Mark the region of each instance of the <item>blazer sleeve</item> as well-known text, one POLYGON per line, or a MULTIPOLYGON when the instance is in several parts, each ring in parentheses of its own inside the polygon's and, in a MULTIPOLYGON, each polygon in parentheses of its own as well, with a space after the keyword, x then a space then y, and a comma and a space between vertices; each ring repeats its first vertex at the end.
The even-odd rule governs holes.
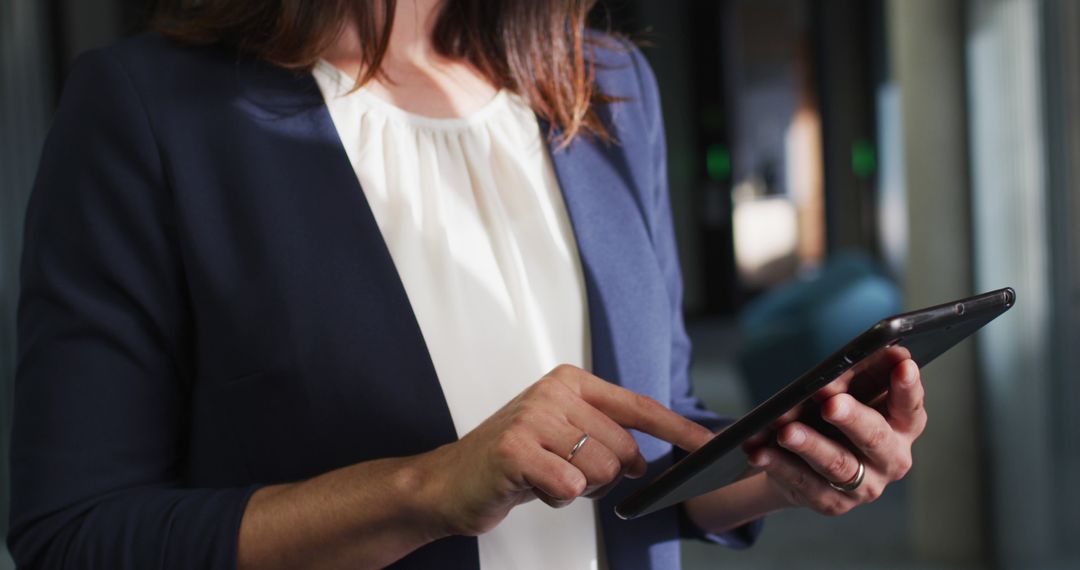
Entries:
MULTIPOLYGON (((656 188, 652 196, 651 213, 652 239, 660 269, 664 277, 669 295, 672 337, 670 381, 671 391, 671 408, 680 414, 707 427, 715 432, 731 422, 706 409, 702 401, 694 395, 689 376, 691 357, 691 343, 685 328, 682 309, 683 287, 674 231, 667 171, 667 153, 658 86, 653 71, 639 50, 632 46, 630 50, 640 83, 640 91, 649 128, 648 135, 656 179, 656 188)), ((723 534, 706 533, 693 524, 680 507, 680 527, 684 538, 696 538, 737 548, 744 548, 754 544, 761 531, 764 521, 758 520, 723 534)), ((676 461, 685 455, 676 449, 676 461)))
POLYGON ((235 568, 239 524, 247 499, 256 488, 188 488, 183 485, 189 406, 191 320, 166 175, 145 107, 121 63, 105 50, 83 56, 73 69, 43 153, 27 213, 17 323, 18 348, 12 450, 12 498, 9 547, 20 569, 98 568, 103 569, 235 568))

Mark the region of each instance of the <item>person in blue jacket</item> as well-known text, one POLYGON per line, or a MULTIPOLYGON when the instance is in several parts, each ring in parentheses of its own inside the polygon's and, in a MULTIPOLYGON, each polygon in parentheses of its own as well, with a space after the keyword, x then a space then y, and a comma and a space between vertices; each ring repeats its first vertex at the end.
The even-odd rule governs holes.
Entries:
POLYGON ((86 54, 74 66, 45 147, 27 215, 21 282, 12 458, 11 552, 23 569, 284 568, 678 568, 678 538, 697 537, 737 547, 753 542, 765 514, 798 505, 836 516, 873 499, 911 467, 911 446, 926 422, 919 371, 909 359, 893 367, 888 402, 870 408, 839 389, 825 395, 822 415, 847 436, 840 442, 796 421, 751 455, 754 474, 706 495, 631 522, 615 518, 612 507, 635 486, 621 479, 653 477, 725 425, 693 396, 666 174, 666 154, 656 80, 639 51, 621 39, 585 29, 591 2, 443 0, 204 0, 166 3, 153 32, 86 54))

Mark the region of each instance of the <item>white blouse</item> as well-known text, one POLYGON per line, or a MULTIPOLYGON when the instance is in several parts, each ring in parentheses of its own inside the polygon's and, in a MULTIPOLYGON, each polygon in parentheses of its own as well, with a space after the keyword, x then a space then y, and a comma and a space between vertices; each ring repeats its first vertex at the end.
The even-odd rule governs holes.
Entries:
MULTIPOLYGON (((429 351, 459 437, 463 436, 559 363, 569 363, 589 369, 591 356, 584 281, 574 235, 539 125, 533 112, 516 96, 502 90, 481 109, 464 118, 438 119, 408 113, 362 88, 353 92, 354 79, 325 61, 320 61, 313 73, 403 283, 429 351)), ((495 529, 479 537, 480 565, 486 569, 590 569, 598 567, 597 529, 593 501, 579 500, 564 509, 554 509, 537 500, 515 508, 495 529)), ((567 441, 567 453, 575 442, 567 441)))

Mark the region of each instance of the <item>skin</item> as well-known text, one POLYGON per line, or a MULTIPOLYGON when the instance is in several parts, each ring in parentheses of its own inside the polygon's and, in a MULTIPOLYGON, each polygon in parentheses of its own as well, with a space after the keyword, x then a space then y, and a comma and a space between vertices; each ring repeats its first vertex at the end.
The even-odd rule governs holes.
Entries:
MULTIPOLYGON (((264 487, 252 495, 242 518, 238 549, 239 569, 383 567, 434 540, 451 535, 479 535, 495 527, 517 505, 537 498, 558 509, 581 497, 599 497, 625 477, 640 477, 646 465, 628 429, 643 431, 692 452, 714 436, 709 430, 672 412, 659 403, 609 383, 566 364, 553 370, 460 440, 420 455, 359 463, 300 482, 264 487), (585 432, 592 436, 572 460, 566 460, 570 448, 585 432)), ((794 415, 785 418, 748 448, 754 472, 740 481, 684 503, 681 507, 702 530, 720 533, 775 511, 802 506, 836 516, 877 498, 888 484, 903 477, 911 466, 911 445, 927 424, 918 366, 901 354, 889 362, 888 397, 872 406, 860 402, 846 392, 850 374, 816 394, 823 418, 845 435, 851 446, 825 436, 794 415), (865 481, 854 493, 833 490, 826 481, 847 481, 855 474, 859 460, 866 465, 865 481)), ((472 65, 435 55, 428 39, 437 0, 399 1, 383 78, 366 88, 409 112, 435 117, 461 117, 483 106, 498 91, 472 65)), ((355 33, 348 27, 324 59, 355 76, 360 72, 355 33)))
MULTIPOLYGON (((435 22, 439 0, 403 0, 398 2, 388 48, 383 60, 380 77, 363 87, 373 94, 408 112, 435 118, 451 118, 468 116, 488 103, 499 90, 469 62, 447 58, 435 52, 430 41, 430 34, 435 22)), ((348 25, 336 43, 322 58, 354 77, 361 73, 360 45, 353 26, 348 25)))

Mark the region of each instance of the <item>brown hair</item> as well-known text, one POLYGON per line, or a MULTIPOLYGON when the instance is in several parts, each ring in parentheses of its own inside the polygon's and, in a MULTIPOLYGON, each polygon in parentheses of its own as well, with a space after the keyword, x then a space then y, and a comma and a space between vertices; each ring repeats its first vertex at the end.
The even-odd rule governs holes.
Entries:
MULTIPOLYGON (((533 110, 553 127, 561 130, 561 144, 567 144, 580 133, 591 133, 605 141, 609 138, 594 109, 595 104, 616 101, 596 90, 591 52, 598 39, 586 34, 586 19, 596 0, 443 0, 433 33, 434 47, 441 55, 465 59, 478 68, 495 85, 521 95, 533 110)), ((363 54, 359 86, 377 77, 389 42, 396 0, 159 0, 155 28, 169 37, 193 44, 221 43, 289 69, 310 70, 323 52, 337 39, 349 17, 354 19, 363 54)))

